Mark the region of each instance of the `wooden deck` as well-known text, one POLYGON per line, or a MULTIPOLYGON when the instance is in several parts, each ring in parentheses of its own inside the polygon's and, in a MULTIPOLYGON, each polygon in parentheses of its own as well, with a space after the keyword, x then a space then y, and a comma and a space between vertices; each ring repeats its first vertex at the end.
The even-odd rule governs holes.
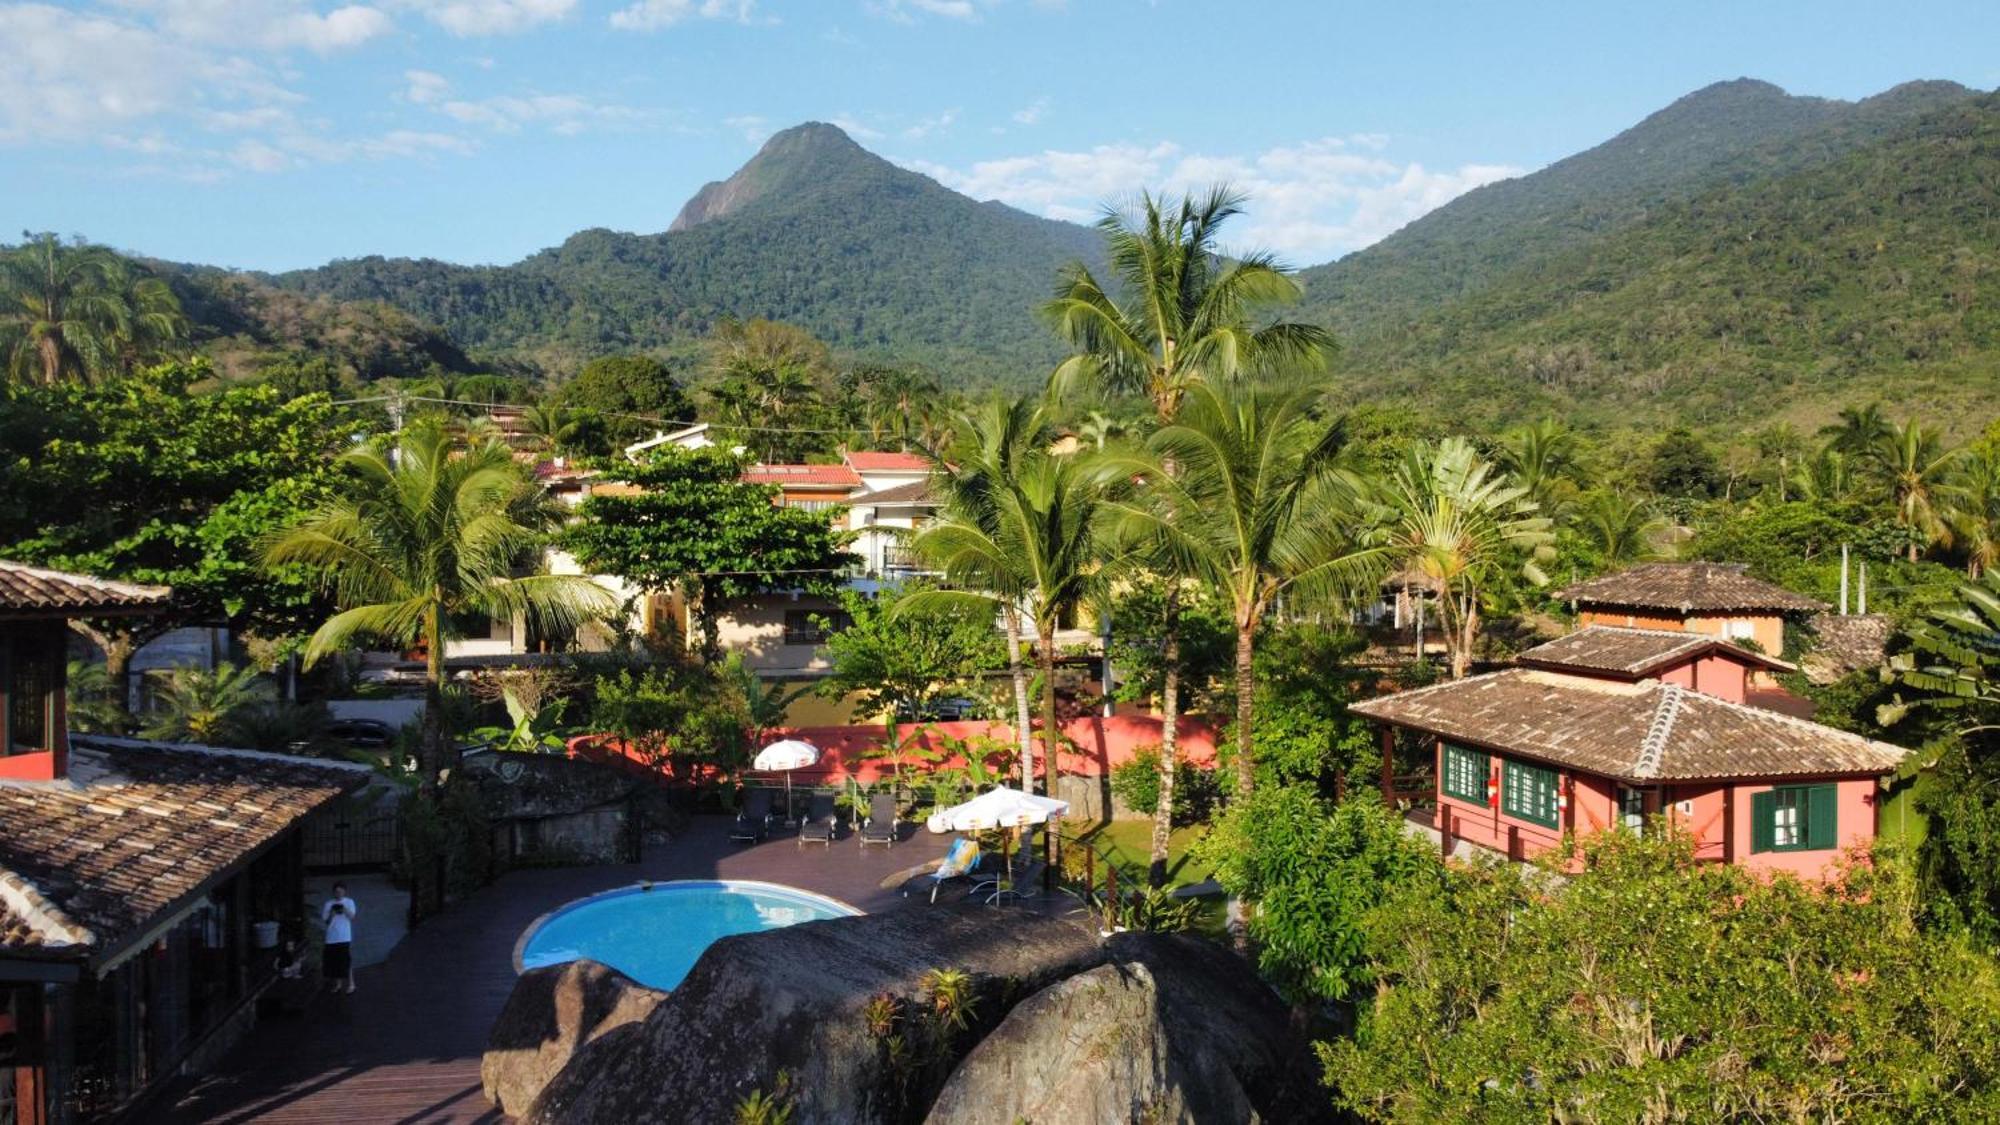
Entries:
POLYGON ((758 879, 806 888, 875 912, 923 902, 882 886, 895 873, 941 856, 949 837, 907 833, 894 848, 858 848, 851 835, 830 846, 799 847, 784 833, 754 848, 730 843, 726 818, 703 817, 680 840, 650 850, 637 865, 518 871, 432 919, 405 938, 385 963, 361 970, 355 996, 320 995, 302 1017, 265 1020, 214 1072, 191 1082, 173 1103, 148 1118, 177 1124, 266 1122, 298 1125, 374 1123, 495 1122, 503 1119, 480 1093, 479 1066, 488 1031, 513 986, 512 950, 522 931, 540 915, 577 897, 646 879, 705 878, 758 879))

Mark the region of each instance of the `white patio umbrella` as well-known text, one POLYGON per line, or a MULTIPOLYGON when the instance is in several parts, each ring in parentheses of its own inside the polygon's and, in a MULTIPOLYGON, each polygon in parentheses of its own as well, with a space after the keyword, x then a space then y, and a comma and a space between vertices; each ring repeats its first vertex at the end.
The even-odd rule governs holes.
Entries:
POLYGON ((776 741, 760 750, 753 760, 752 768, 761 771, 781 771, 785 774, 787 798, 786 807, 788 822, 792 820, 791 771, 815 764, 819 761, 822 752, 810 743, 794 739, 776 741))
POLYGON ((1068 802, 1007 787, 998 787, 968 801, 936 812, 927 821, 928 828, 935 833, 965 832, 999 828, 1018 828, 1042 824, 1065 813, 1069 806, 1068 802))

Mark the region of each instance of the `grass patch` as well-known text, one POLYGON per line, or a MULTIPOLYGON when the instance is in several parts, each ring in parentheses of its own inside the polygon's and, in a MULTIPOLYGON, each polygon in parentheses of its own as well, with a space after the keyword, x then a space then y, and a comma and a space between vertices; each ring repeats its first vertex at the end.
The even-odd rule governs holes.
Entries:
MULTIPOLYGON (((1097 827, 1081 837, 1115 862, 1143 874, 1150 863, 1153 824, 1146 820, 1115 820, 1097 827)), ((1172 832, 1169 842, 1168 881, 1170 885, 1183 885, 1205 881, 1212 875, 1212 866, 1195 861, 1189 854, 1192 845, 1206 834, 1208 827, 1205 823, 1177 828, 1172 832)))

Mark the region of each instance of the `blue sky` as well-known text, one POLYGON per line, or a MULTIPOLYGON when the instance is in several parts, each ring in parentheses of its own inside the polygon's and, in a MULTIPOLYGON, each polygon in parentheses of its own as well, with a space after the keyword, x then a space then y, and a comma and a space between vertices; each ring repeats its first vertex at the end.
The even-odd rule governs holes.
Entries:
POLYGON ((2000 3, 1342 3, 1282 0, 89 0, 64 4, 0 2, 0 210, 7 231, 52 229, 163 257, 271 270, 372 253, 510 262, 586 227, 661 231, 694 189, 735 169, 770 131, 811 118, 841 123, 865 146, 971 194, 1074 219, 1114 194, 1228 178, 1253 191, 1252 212, 1235 234, 1307 265, 1356 249, 1474 185, 1535 168, 1604 139, 1697 86, 1747 74, 1802 94, 1853 99, 1914 78, 1945 78, 1988 89, 2000 84, 2000 3))

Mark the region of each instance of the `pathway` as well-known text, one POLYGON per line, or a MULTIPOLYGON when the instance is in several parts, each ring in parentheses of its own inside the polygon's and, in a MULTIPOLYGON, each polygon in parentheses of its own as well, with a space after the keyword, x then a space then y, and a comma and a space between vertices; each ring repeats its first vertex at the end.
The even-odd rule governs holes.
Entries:
POLYGON ((799 845, 783 832, 753 848, 730 842, 725 817, 698 817, 680 840, 650 849, 641 864, 516 871, 414 930, 381 964, 360 969, 355 996, 321 995, 302 1017, 267 1020, 212 1073, 193 1084, 161 1118, 176 1125, 266 1122, 291 1125, 375 1123, 496 1122, 502 1119, 481 1094, 478 1068, 487 1033, 513 986, 512 950, 519 936, 538 916, 575 898, 645 879, 708 878, 756 879, 793 885, 840 899, 868 912, 916 903, 881 885, 892 874, 940 857, 950 838, 919 832, 890 848, 859 848, 850 834, 829 847, 799 845))

